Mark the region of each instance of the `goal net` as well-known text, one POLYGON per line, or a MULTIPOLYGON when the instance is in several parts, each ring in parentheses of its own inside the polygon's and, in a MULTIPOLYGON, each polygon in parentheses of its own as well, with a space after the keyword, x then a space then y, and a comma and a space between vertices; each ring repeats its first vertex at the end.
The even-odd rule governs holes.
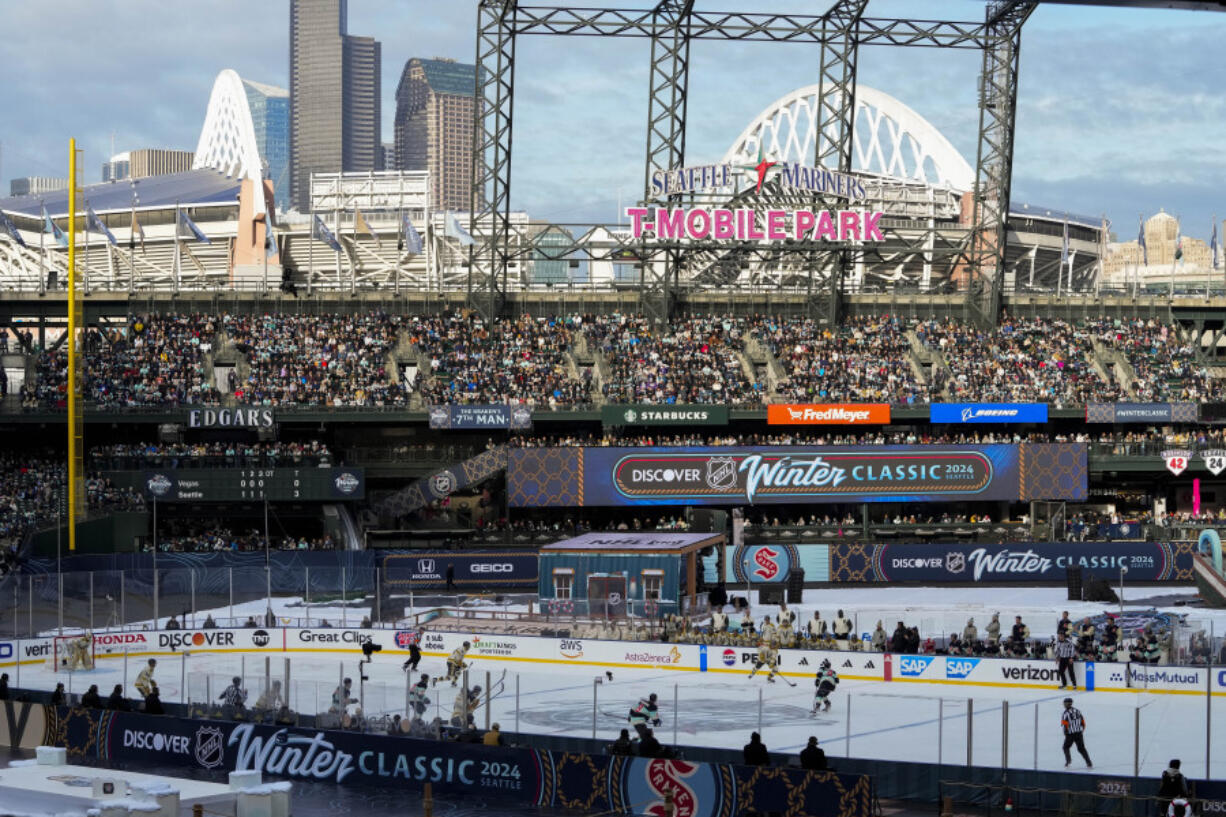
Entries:
POLYGON ((56 672, 68 672, 94 669, 96 660, 95 640, 92 633, 87 632, 82 634, 59 636, 53 638, 52 669, 56 672))

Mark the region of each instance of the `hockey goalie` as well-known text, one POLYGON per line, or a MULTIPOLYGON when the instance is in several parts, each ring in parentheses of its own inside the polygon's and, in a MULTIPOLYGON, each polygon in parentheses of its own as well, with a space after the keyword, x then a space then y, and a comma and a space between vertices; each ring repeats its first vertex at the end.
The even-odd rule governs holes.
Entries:
POLYGON ((92 645, 93 639, 92 634, 87 633, 67 641, 67 653, 64 668, 69 671, 86 670, 94 669, 92 645))

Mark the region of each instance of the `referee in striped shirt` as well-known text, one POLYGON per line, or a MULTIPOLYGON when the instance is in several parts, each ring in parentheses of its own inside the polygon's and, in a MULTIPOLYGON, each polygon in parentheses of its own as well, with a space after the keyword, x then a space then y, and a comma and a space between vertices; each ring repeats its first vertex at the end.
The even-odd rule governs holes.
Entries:
POLYGON ((1086 720, 1080 711, 1074 707, 1072 698, 1065 698, 1061 722, 1065 737, 1063 745, 1063 750, 1066 760, 1065 766, 1068 767, 1071 763, 1071 757, 1070 748, 1075 745, 1081 755, 1085 760, 1088 768, 1094 768, 1084 744, 1084 734, 1086 727, 1086 720))
POLYGON ((1060 689, 1065 689, 1069 683, 1073 689, 1077 689, 1077 682, 1075 674, 1074 658, 1076 654, 1076 646, 1063 631, 1058 634, 1058 639, 1054 647, 1054 653, 1058 661, 1058 670, 1060 682, 1060 689))

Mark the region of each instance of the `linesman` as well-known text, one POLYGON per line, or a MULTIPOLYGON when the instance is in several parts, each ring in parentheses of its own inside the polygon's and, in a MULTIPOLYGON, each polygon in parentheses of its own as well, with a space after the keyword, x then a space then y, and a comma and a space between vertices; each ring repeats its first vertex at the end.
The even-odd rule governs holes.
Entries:
POLYGON ((1094 768, 1084 744, 1084 735, 1086 728, 1086 722, 1082 713, 1074 707, 1072 698, 1065 698, 1061 722, 1064 735, 1063 750, 1066 761, 1064 766, 1068 767, 1071 763, 1071 757, 1070 748, 1075 745, 1078 751, 1085 760, 1088 768, 1094 768))

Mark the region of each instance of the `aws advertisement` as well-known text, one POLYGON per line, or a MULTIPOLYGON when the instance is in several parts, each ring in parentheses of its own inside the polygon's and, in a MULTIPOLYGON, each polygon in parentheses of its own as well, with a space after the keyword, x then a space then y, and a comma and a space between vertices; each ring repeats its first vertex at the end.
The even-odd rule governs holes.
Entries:
POLYGON ((572 455, 553 449, 528 449, 511 452, 508 473, 510 499, 513 506, 736 505, 855 502, 931 502, 952 500, 1007 500, 1036 497, 1035 490, 1051 498, 1084 498, 1086 487, 1085 446, 940 445, 936 446, 655 448, 577 448, 572 455), (1024 460, 1033 470, 1046 470, 1046 479, 1023 491, 1024 460), (1069 448, 1064 456, 1048 449, 1069 448))

